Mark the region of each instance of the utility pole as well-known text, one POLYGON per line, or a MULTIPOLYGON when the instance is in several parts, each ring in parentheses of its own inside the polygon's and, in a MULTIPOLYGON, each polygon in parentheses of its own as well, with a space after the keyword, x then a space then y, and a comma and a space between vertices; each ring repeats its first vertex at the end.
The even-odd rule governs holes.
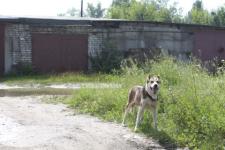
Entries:
POLYGON ((83 17, 83 0, 81 0, 81 11, 80 16, 83 17))

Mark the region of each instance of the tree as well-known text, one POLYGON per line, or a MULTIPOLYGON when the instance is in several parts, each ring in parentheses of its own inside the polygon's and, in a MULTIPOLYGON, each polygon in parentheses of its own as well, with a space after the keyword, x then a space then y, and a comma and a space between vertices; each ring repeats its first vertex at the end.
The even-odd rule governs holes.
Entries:
POLYGON ((104 15, 105 9, 102 8, 101 3, 98 3, 96 7, 92 4, 90 3, 88 3, 87 10, 86 9, 87 13, 88 18, 89 17, 98 18, 102 18, 104 15))
POLYGON ((225 26, 225 7, 223 6, 219 8, 215 11, 211 13, 213 18, 213 22, 212 25, 221 26, 225 26))
POLYGON ((194 8, 198 10, 203 10, 203 4, 201 0, 196 0, 193 4, 193 8, 194 8))
POLYGON ((168 8, 168 0, 139 0, 141 1, 135 0, 114 0, 110 8, 109 8, 107 16, 110 18, 117 19, 139 20, 151 21, 170 22, 179 21, 181 16, 181 12, 175 7, 169 6, 168 8))
POLYGON ((80 16, 79 11, 77 9, 73 8, 72 8, 68 10, 67 13, 68 15, 73 16, 80 16))
MULTIPOLYGON (((93 4, 89 3, 88 3, 87 7, 86 12, 84 12, 83 16, 87 17, 100 18, 104 16, 105 9, 102 8, 101 3, 98 3, 96 7, 93 4)), ((61 13, 57 15, 59 16, 69 16, 76 17, 80 17, 80 11, 73 7, 70 9, 68 9, 66 13, 61 13)))
POLYGON ((113 1, 110 8, 108 9, 107 16, 108 18, 117 19, 128 19, 128 15, 130 10, 130 6, 131 0, 113 0, 113 1))
POLYGON ((132 1, 130 0, 113 0, 112 5, 113 6, 120 6, 128 4, 132 1))
POLYGON ((79 17, 80 15, 78 10, 73 7, 70 9, 68 9, 66 13, 61 13, 57 15, 59 16, 68 16, 79 17))
POLYGON ((188 14, 185 18, 185 22, 188 23, 195 24, 199 24, 210 25, 212 22, 212 17, 209 12, 205 9, 204 10, 203 4, 201 0, 196 0, 193 4, 192 8, 188 13, 188 14))
POLYGON ((171 15, 172 22, 177 23, 183 23, 184 21, 182 13, 182 8, 177 8, 177 2, 175 2, 172 4, 173 5, 169 7, 170 17, 171 15))

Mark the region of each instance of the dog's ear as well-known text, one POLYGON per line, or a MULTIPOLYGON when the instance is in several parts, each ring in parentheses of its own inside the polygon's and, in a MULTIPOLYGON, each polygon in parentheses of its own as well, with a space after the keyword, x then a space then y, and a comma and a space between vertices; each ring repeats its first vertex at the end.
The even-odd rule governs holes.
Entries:
POLYGON ((161 76, 157 75, 157 78, 160 79, 160 77, 161 76))
POLYGON ((147 80, 146 78, 147 83, 150 82, 151 75, 148 75, 147 80))
POLYGON ((159 85, 161 82, 161 80, 159 75, 157 75, 159 85))

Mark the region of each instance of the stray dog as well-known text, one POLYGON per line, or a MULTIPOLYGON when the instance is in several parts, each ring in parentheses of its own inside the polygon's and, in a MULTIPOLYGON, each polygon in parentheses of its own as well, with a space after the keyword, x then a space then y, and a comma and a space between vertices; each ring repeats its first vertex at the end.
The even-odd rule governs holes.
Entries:
POLYGON ((125 120, 127 115, 131 110, 134 106, 139 106, 139 107, 136 120, 136 124, 134 130, 135 132, 137 129, 139 124, 142 119, 144 110, 145 108, 149 108, 152 110, 153 114, 154 128, 157 129, 157 109, 156 111, 157 103, 157 95, 159 90, 160 84, 160 77, 158 76, 152 76, 151 78, 150 74, 147 78, 146 84, 143 86, 134 86, 129 92, 128 98, 128 102, 126 106, 122 124, 125 125, 125 120))

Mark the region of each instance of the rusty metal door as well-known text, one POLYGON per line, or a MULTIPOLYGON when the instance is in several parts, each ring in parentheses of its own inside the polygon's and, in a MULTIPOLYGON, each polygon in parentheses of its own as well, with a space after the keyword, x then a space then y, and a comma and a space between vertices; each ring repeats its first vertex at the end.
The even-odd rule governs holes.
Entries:
POLYGON ((38 72, 47 73, 61 72, 74 71, 78 72, 82 71, 86 71, 88 68, 88 36, 86 35, 76 35, 54 34, 42 34, 34 33, 36 34, 32 34, 32 58, 33 66, 38 72))
POLYGON ((4 59, 5 61, 4 56, 4 25, 2 24, 0 24, 0 76, 4 74, 4 59))
POLYGON ((194 52, 193 50, 194 55, 204 61, 209 60, 216 58, 220 60, 223 59, 225 59, 225 31, 219 30, 210 30, 208 31, 196 31, 195 33, 195 37, 194 52))

